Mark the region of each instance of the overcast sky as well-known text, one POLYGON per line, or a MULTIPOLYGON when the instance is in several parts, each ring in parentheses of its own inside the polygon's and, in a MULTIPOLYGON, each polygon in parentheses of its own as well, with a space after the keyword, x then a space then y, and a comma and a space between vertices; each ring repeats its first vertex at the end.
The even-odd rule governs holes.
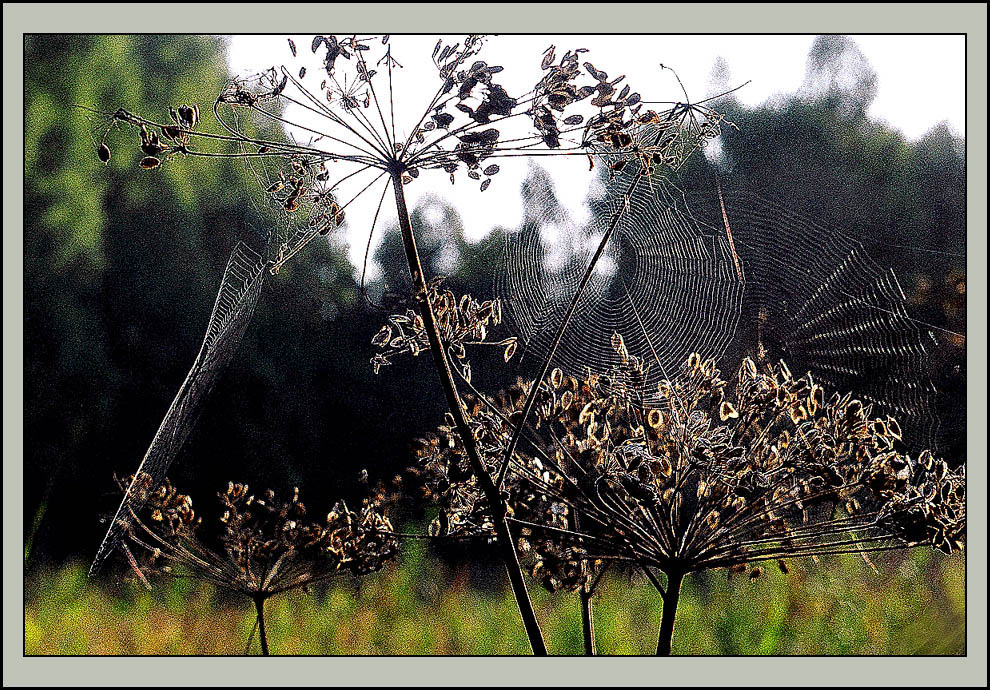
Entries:
MULTIPOLYGON (((720 56, 728 66, 732 85, 750 82, 735 95, 745 105, 754 106, 795 93, 803 83, 809 49, 815 36, 543 36, 491 37, 480 58, 506 67, 499 80, 510 93, 527 91, 539 78, 542 52, 551 44, 558 47, 558 55, 569 48, 588 47, 591 61, 611 75, 626 74, 628 83, 651 100, 684 100, 671 72, 660 69, 660 63, 675 69, 692 101, 712 94, 713 67, 720 56)), ((965 44, 963 36, 888 36, 857 36, 853 39, 877 75, 877 94, 868 112, 871 118, 887 122, 914 141, 943 121, 960 137, 965 133, 965 44)), ((504 162, 497 183, 482 195, 474 185, 410 184, 410 206, 427 193, 440 193, 460 211, 469 239, 479 238, 496 226, 516 227, 523 215, 519 187, 528 170, 527 161, 504 162)), ((391 41, 394 55, 404 67, 395 77, 396 123, 399 129, 406 113, 411 128, 436 88, 437 78, 430 56, 437 37, 395 37, 391 41)), ((294 36, 300 60, 293 60, 285 36, 231 36, 229 58, 233 74, 244 74, 283 64, 295 70, 308 60, 311 74, 321 72, 309 49, 311 36, 294 36)), ((587 166, 564 159, 545 166, 553 176, 559 196, 579 217, 592 180, 587 166)), ((359 262, 380 191, 349 208, 347 234, 352 261, 359 262)), ((395 213, 385 205, 382 221, 393 224, 395 213)))

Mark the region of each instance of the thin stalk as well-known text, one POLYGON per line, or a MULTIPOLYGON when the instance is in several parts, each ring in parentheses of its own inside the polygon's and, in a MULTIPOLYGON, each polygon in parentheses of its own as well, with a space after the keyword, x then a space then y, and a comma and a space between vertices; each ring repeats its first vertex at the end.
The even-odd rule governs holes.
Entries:
POLYGON ((504 563, 534 655, 547 656, 547 649, 526 586, 508 525, 505 503, 480 458, 473 434, 468 426, 446 354, 436 323, 432 307, 428 298, 428 291, 404 195, 401 164, 396 163, 390 171, 395 195, 397 213, 407 260, 414 288, 414 295, 419 307, 437 372, 450 412, 453 417, 474 474, 491 508, 498 550, 504 563))
MULTIPOLYGON (((622 209, 615 212, 608 227, 603 236, 565 313, 545 358, 541 369, 536 377, 523 407, 521 418, 504 453, 495 484, 497 488, 501 487, 511 458, 516 449, 523 429, 536 401, 537 393, 548 372, 564 333, 590 279, 623 213, 622 209)), ((635 175, 623 198, 628 199, 634 191, 640 179, 645 173, 645 168, 641 168, 635 175)))
POLYGON ((258 626, 258 621, 257 616, 253 627, 248 639, 245 649, 244 655, 246 656, 250 654, 250 652, 255 633, 257 632, 258 626))
POLYGON ((254 598, 256 608, 258 625, 259 639, 261 647, 262 656, 269 656, 270 654, 266 630, 264 614, 264 597, 259 596, 254 598))
MULTIPOLYGON (((585 580, 582 584, 579 593, 579 597, 581 609, 584 653, 587 657, 596 655, 592 603, 593 588, 587 580, 588 574, 588 564, 586 560, 580 562, 581 573, 585 580)), ((573 526, 575 531, 580 531, 580 521, 577 513, 572 513, 573 526)))
POLYGON ((662 597, 663 601, 662 617, 659 630, 657 650, 656 655, 661 656, 670 656, 677 604, 684 574, 678 571, 672 571, 668 573, 666 592, 662 597))
POLYGON ((579 592, 581 606, 584 649, 585 656, 594 656, 596 653, 595 638, 592 605, 592 593, 587 583, 584 583, 579 592))

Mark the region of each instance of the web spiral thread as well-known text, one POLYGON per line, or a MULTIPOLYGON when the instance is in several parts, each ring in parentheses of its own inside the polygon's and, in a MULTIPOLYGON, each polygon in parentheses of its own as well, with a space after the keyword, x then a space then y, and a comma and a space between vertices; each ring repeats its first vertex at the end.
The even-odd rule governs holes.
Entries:
POLYGON ((661 181, 643 181, 627 199, 625 195, 631 176, 623 173, 607 185, 606 193, 587 224, 579 228, 555 202, 551 187, 536 189, 521 228, 506 234, 502 270, 498 274, 495 290, 502 300, 524 348, 520 364, 538 367, 546 356, 565 313, 605 231, 618 214, 616 229, 580 300, 554 356, 553 364, 569 371, 606 373, 621 362, 611 342, 613 334, 620 333, 630 354, 643 358, 650 368, 642 390, 648 400, 658 381, 673 374, 692 351, 707 357, 719 357, 735 333, 743 292, 742 281, 732 265, 730 245, 725 238, 706 231, 693 217, 672 203, 669 189, 661 181))
POLYGON ((938 343, 932 330, 909 315, 902 289, 893 270, 881 266, 854 235, 842 229, 823 226, 792 211, 780 203, 740 191, 727 191, 724 198, 726 213, 739 257, 746 268, 747 281, 740 322, 740 338, 757 338, 745 348, 769 361, 784 359, 797 376, 807 371, 830 390, 850 393, 900 421, 907 438, 920 445, 931 445, 937 432, 936 391, 932 379, 930 352, 938 343))
POLYGON ((899 420, 911 447, 930 447, 938 426, 929 354, 937 342, 930 328, 911 317, 895 273, 879 264, 851 232, 818 224, 776 202, 741 191, 708 192, 689 201, 667 182, 653 180, 624 197, 629 175, 619 175, 608 186, 590 221, 579 228, 558 205, 549 184, 534 188, 522 227, 506 234, 502 268, 495 285, 523 347, 521 369, 536 369, 549 352, 563 315, 611 218, 620 215, 616 230, 551 361, 566 371, 610 374, 620 362, 611 337, 619 332, 629 353, 651 365, 638 390, 645 401, 653 399, 660 379, 676 377, 679 365, 693 352, 725 361, 730 368, 745 355, 766 366, 782 358, 797 377, 808 372, 827 389, 852 395, 899 420))

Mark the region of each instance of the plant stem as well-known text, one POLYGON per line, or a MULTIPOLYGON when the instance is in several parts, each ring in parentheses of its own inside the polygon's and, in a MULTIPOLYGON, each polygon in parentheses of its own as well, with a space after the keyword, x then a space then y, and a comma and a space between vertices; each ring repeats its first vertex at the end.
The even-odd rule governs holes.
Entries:
POLYGON ((258 620, 256 615, 256 619, 246 645, 244 653, 244 656, 248 656, 250 654, 254 636, 257 631, 259 624, 258 620))
POLYGON ((440 383, 445 395, 448 407, 453 417, 474 474, 490 506, 496 537, 496 543, 507 572, 534 655, 547 655, 547 649, 526 586, 506 518, 505 503, 480 458, 473 434, 468 426, 452 375, 448 359, 438 331, 406 204, 401 176, 401 168, 397 163, 390 171, 395 194, 397 213, 414 290, 440 383))
POLYGON ((579 592, 582 616, 582 623, 584 650, 585 655, 592 656, 596 654, 592 604, 592 594, 586 582, 579 592))
POLYGON ((662 617, 659 632, 657 650, 656 655, 661 656, 670 656, 677 604, 684 573, 677 571, 672 571, 667 574, 667 585, 663 599, 662 617))
POLYGON ((259 637, 262 655, 266 656, 270 655, 267 637, 264 613, 264 598, 259 596, 254 599, 257 614, 259 637))
MULTIPOLYGON (((581 609, 584 653, 587 657, 596 655, 592 603, 592 595, 594 591, 594 586, 588 582, 588 561, 581 559, 580 564, 581 573, 584 579, 579 592, 579 597, 581 609)), ((577 513, 572 511, 571 518, 572 526, 575 532, 580 532, 580 519, 577 513)), ((594 581, 597 585, 598 580, 594 581)))

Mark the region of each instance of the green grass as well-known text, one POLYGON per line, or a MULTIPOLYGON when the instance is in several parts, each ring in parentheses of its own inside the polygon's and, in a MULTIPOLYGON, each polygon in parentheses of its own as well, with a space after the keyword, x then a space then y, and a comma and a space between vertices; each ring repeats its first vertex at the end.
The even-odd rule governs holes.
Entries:
MULTIPOLYGON (((858 556, 792 563, 787 577, 772 566, 756 581, 715 571, 686 579, 673 642, 674 654, 965 654, 965 558, 961 553, 949 558, 924 550, 876 560, 877 573, 858 556)), ((271 649, 277 654, 526 654, 529 650, 514 601, 505 587, 486 592, 472 586, 465 571, 453 570, 426 554, 420 545, 410 544, 398 565, 358 583, 343 579, 316 595, 297 592, 270 601, 266 607, 271 649)), ((26 654, 241 654, 254 625, 253 606, 183 580, 161 580, 150 593, 133 584, 109 585, 87 580, 85 566, 77 564, 30 575, 26 584, 25 645, 26 654)), ((601 654, 649 654, 654 651, 660 610, 657 594, 647 583, 614 576, 595 600, 595 624, 601 654)), ((580 609, 575 595, 550 595, 531 583, 534 603, 552 654, 581 654, 580 609)), ((256 636, 251 653, 259 652, 256 636)))

